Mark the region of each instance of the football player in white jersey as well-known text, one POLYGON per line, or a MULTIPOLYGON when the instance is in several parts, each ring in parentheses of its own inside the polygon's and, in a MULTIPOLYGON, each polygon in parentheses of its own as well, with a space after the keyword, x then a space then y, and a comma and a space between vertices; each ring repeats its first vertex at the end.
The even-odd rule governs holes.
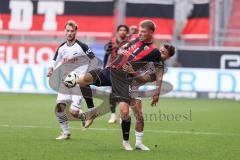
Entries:
MULTIPOLYGON (((63 63, 75 56, 87 56, 91 58, 95 57, 93 52, 91 51, 87 45, 77 40, 76 37, 78 27, 75 21, 70 20, 66 23, 65 28, 65 32, 66 42, 62 43, 58 48, 49 68, 48 67, 47 77, 50 77, 53 73, 54 70, 58 65, 63 63)), ((80 95, 69 95, 58 93, 58 94, 56 102, 57 104, 55 108, 55 113, 61 127, 62 131, 61 135, 55 139, 59 140, 63 140, 70 139, 70 132, 68 126, 68 120, 66 112, 66 106, 68 102, 71 102, 70 113, 76 118, 82 119, 81 118, 81 104, 82 96, 80 95)), ((86 102, 89 110, 93 109, 94 107, 90 86, 89 86, 82 88, 81 86, 81 91, 86 102)), ((74 71, 80 74, 81 74, 87 71, 88 67, 88 65, 82 65, 84 66, 80 66, 76 69, 74 71)))

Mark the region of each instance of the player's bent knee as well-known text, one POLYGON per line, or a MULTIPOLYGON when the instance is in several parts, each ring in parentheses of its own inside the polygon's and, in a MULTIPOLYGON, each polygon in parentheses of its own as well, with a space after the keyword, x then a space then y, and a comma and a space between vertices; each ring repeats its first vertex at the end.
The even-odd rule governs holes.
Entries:
POLYGON ((66 105, 67 104, 62 103, 58 103, 55 108, 55 112, 64 112, 66 105))
POLYGON ((84 87, 85 86, 93 83, 93 78, 91 74, 89 73, 88 73, 84 75, 80 75, 79 77, 79 81, 78 82, 81 87, 84 87))
POLYGON ((126 120, 129 119, 130 115, 129 117, 129 112, 121 112, 121 118, 122 120, 126 120))
POLYGON ((69 111, 72 116, 76 118, 78 118, 79 112, 79 111, 74 110, 70 109, 69 111))
POLYGON ((120 113, 122 120, 127 119, 128 119, 129 115, 129 108, 128 104, 124 102, 120 102, 119 104, 120 108, 120 113))
POLYGON ((132 118, 128 115, 121 115, 122 122, 123 121, 127 121, 131 119, 132 118))
POLYGON ((123 115, 129 115, 129 110, 125 109, 120 109, 120 114, 123 115))

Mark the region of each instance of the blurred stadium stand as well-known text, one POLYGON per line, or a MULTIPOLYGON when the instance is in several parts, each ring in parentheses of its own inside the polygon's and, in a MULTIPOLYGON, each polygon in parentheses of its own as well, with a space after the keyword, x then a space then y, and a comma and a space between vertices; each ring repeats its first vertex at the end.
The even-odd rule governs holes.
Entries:
MULTIPOLYGON (((156 38, 162 41, 172 41, 176 44, 182 45, 209 46, 240 46, 240 39, 238 38, 240 34, 240 23, 238 20, 240 16, 239 6, 240 0, 229 0, 227 1, 221 0, 150 0, 145 2, 140 0, 125 0, 120 2, 111 0, 87 0, 51 1, 48 3, 56 3, 58 7, 53 7, 54 15, 47 14, 48 11, 42 9, 44 4, 49 2, 48 1, 12 0, 8 1, 0 0, 0 41, 17 41, 22 43, 28 41, 35 42, 51 42, 63 40, 63 32, 64 24, 67 19, 73 19, 77 21, 79 25, 79 37, 85 39, 91 43, 98 41, 106 41, 111 37, 117 24, 121 23, 125 23, 129 25, 136 24, 141 20, 145 18, 149 18, 154 20, 158 26, 156 38), (32 14, 31 26, 18 26, 13 21, 22 16, 24 22, 25 12, 32 14), (16 16, 18 7, 14 6, 19 3, 25 3, 32 6, 32 10, 22 7, 23 11, 21 16, 16 16), (49 23, 45 24, 49 16, 57 17, 49 17, 57 23, 49 23), (53 25, 53 27, 46 27, 46 25, 53 25), (122 10, 126 10, 123 14, 122 10)), ((45 8, 49 10, 49 6, 45 8)))
POLYGON ((226 28, 227 26, 227 31, 224 38, 224 46, 234 46, 239 47, 240 45, 240 10, 239 8, 240 4, 240 0, 233 0, 232 4, 232 8, 229 16, 228 17, 228 22, 226 28))

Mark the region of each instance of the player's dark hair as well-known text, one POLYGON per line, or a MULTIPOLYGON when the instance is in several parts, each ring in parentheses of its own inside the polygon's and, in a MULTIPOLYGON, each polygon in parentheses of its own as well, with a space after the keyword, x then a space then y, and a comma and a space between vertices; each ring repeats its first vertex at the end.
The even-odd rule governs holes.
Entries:
POLYGON ((78 26, 76 22, 72 20, 71 20, 67 21, 67 23, 65 25, 65 29, 66 27, 66 26, 70 26, 74 28, 76 32, 77 29, 78 31, 78 26))
POLYGON ((174 56, 175 52, 175 50, 176 50, 174 46, 170 44, 164 44, 164 49, 165 47, 168 51, 170 57, 174 56))
POLYGON ((140 27, 145 28, 146 28, 153 31, 154 32, 156 28, 156 27, 155 23, 151 20, 147 20, 149 19, 145 20, 144 20, 140 22, 140 27))
POLYGON ((119 28, 123 28, 122 27, 126 29, 127 33, 129 33, 129 27, 126 25, 121 24, 121 26, 120 24, 117 28, 117 32, 118 31, 121 29, 119 28))

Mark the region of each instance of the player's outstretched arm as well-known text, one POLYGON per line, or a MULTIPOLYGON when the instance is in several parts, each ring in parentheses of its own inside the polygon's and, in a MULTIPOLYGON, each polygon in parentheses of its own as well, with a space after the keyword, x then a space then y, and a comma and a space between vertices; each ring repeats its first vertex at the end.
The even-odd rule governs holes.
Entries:
POLYGON ((153 96, 152 95, 152 100, 151 104, 152 106, 156 106, 157 102, 158 102, 161 90, 162 80, 164 71, 163 71, 164 69, 162 65, 157 65, 155 66, 156 72, 156 90, 153 96))

